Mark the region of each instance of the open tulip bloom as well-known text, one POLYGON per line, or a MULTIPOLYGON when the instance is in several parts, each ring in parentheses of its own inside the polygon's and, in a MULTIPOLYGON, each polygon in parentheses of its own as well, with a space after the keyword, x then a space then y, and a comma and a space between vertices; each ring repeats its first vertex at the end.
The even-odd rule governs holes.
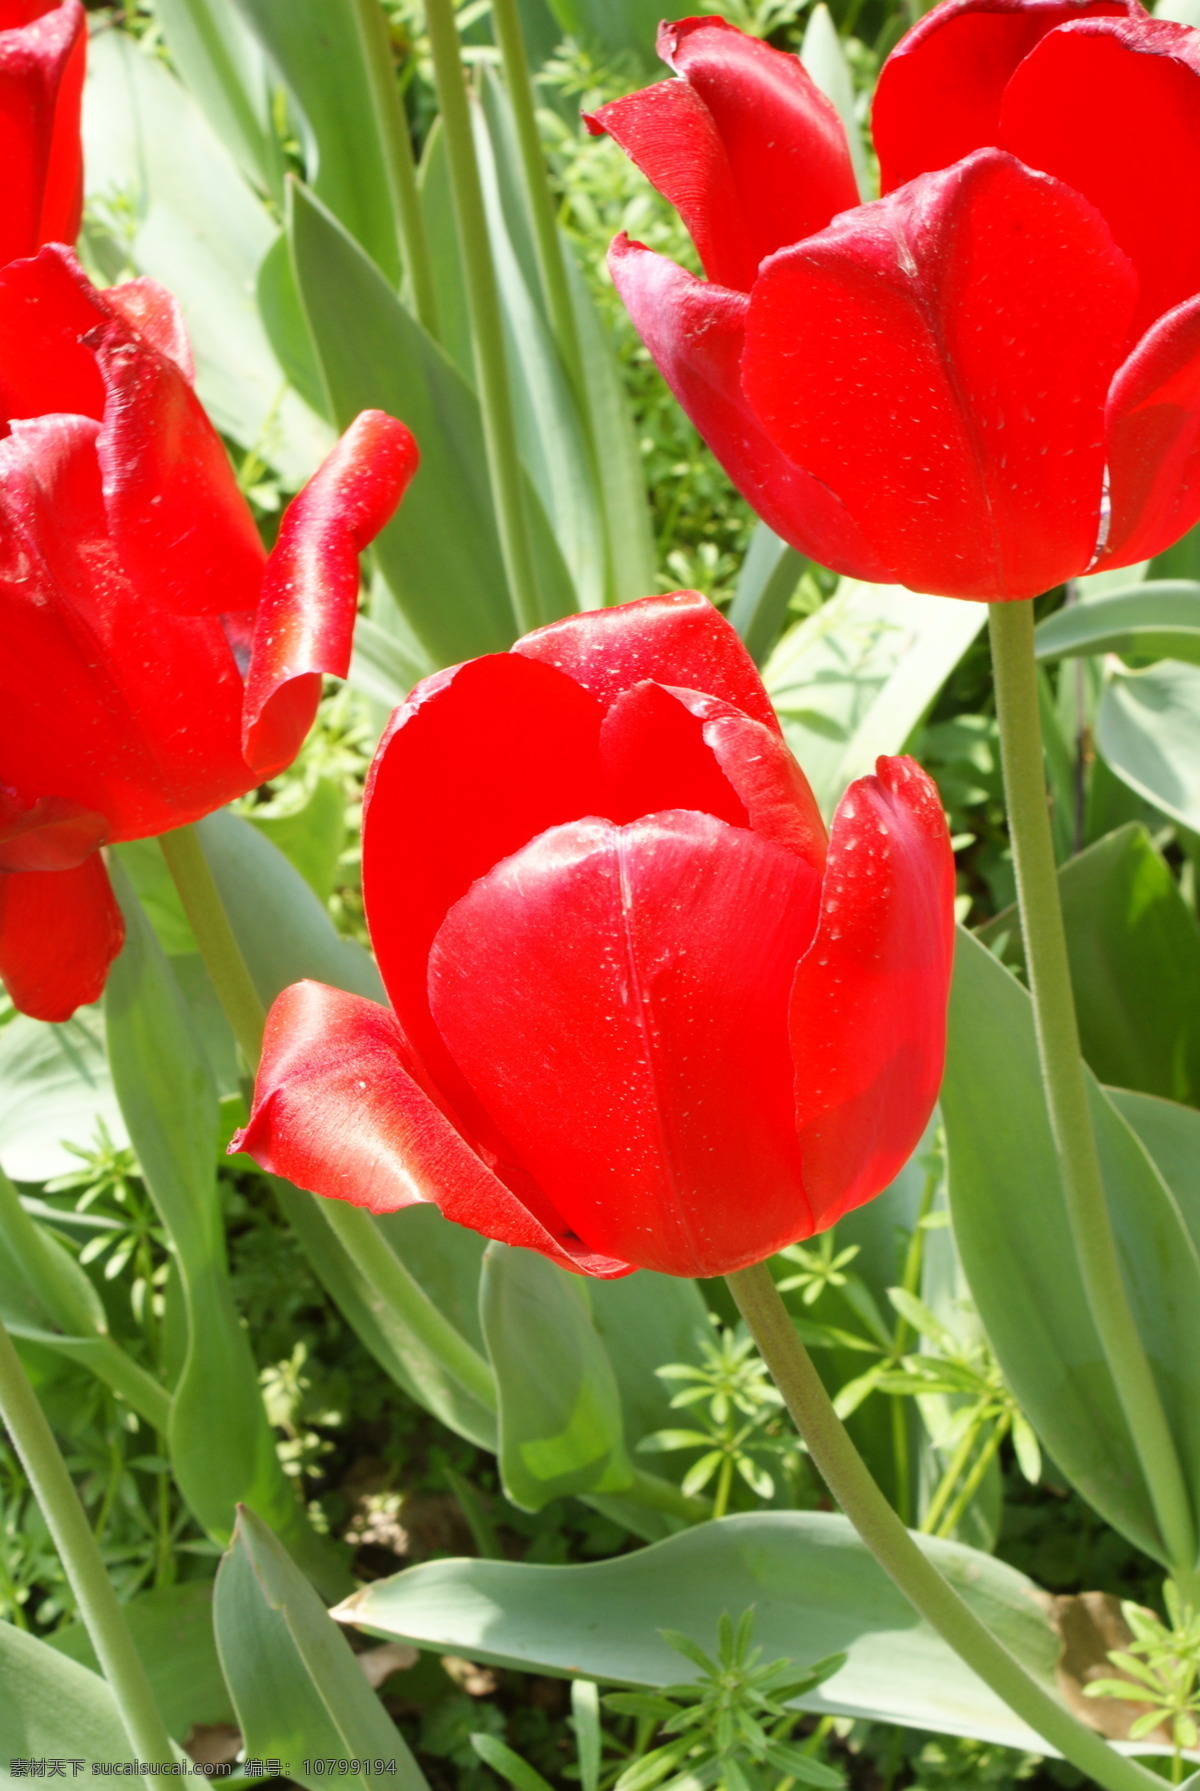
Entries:
POLYGON ((180 828, 282 771, 293 760, 315 716, 323 673, 346 674, 359 586, 357 554, 387 521, 416 466, 416 448, 405 426, 379 412, 363 412, 287 511, 269 558, 220 440, 194 394, 188 343, 173 299, 148 279, 98 292, 68 250, 56 244, 0 270, 0 400, 6 425, 0 452, 0 793, 0 972, 17 1007, 42 1019, 59 1020, 100 994, 123 927, 99 847, 180 828))
POLYGON ((573 616, 522 638, 510 653, 483 657, 425 680, 395 714, 371 771, 364 814, 364 894, 373 942, 392 1008, 308 981, 285 990, 271 1011, 250 1123, 232 1145, 300 1186, 380 1212, 431 1200, 451 1219, 587 1274, 615 1277, 635 1266, 704 1277, 739 1269, 823 1228, 885 1187, 906 1160, 928 1120, 940 1082, 953 925, 953 861, 937 789, 909 758, 885 759, 845 794, 828 837, 807 782, 786 747, 754 666, 734 631, 700 595, 686 592, 573 616))
POLYGON ((1189 223, 1200 182, 1200 32, 1149 17, 1135 0, 944 0, 909 32, 883 66, 872 115, 883 198, 860 205, 842 123, 799 62, 714 17, 663 25, 658 50, 678 77, 601 107, 589 123, 614 137, 684 218, 708 279, 700 280, 624 236, 613 244, 609 266, 636 326, 683 407, 758 514, 799 550, 851 576, 985 601, 1025 599, 1080 573, 1148 559, 1200 519, 1200 234, 1189 223))

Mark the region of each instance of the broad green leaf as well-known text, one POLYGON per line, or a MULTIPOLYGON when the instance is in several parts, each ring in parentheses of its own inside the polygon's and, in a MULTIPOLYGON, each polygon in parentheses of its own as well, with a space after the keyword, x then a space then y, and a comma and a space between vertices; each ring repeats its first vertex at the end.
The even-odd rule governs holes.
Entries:
MULTIPOLYGON (((1019 983, 975 939, 960 933, 951 1002, 949 1052, 941 1099, 948 1141, 951 1209, 957 1245, 983 1325, 1009 1385, 1041 1442, 1091 1505, 1147 1552, 1162 1559, 1162 1544, 1077 1267, 1042 1091, 1029 997, 1019 983)), ((1200 1407, 1190 1393, 1185 1365, 1200 1358, 1200 1258, 1169 1189, 1134 1132, 1097 1084, 1089 1078, 1091 1105, 1106 1193, 1134 1314, 1160 1391, 1185 1474, 1193 1489, 1200 1489, 1200 1407)))
POLYGON ((1132 585, 1090 601, 1060 609, 1037 627, 1036 654, 1043 662, 1067 656, 1112 652, 1128 657, 1177 660, 1200 664, 1200 582, 1159 580, 1132 585))
POLYGON ((378 0, 238 0, 238 5, 288 87, 299 113, 309 181, 321 201, 363 248, 393 287, 399 285, 401 265, 396 221, 389 181, 395 130, 406 127, 378 0))
POLYGON ((776 645, 793 592, 808 561, 773 532, 765 522, 758 521, 743 562, 733 600, 728 613, 730 622, 737 630, 756 663, 762 665, 776 645))
POLYGON ((179 302, 196 358, 198 392, 218 427, 245 448, 252 448, 293 487, 308 477, 332 442, 328 428, 290 388, 260 322, 254 296, 258 267, 278 234, 278 227, 186 90, 159 59, 144 53, 126 33, 107 29, 91 40, 83 125, 90 228, 108 234, 115 252, 114 278, 125 261, 164 284, 179 302))
POLYGON ((655 56, 655 42, 658 23, 663 18, 675 19, 686 15, 687 5, 676 4, 663 5, 661 0, 546 0, 563 34, 602 46, 611 55, 636 57, 647 69, 660 72, 655 56))
MULTIPOLYGON (((1141 823, 1129 823, 1100 840, 1060 868, 1059 881, 1083 1052, 1101 1082, 1177 1100, 1200 1102, 1200 931, 1175 879, 1141 823)), ((996 917, 977 935, 987 943, 1004 939, 1004 961, 1015 968, 1024 962, 1019 922, 1014 908, 996 917)))
POLYGON ((1141 672, 1114 673, 1105 690, 1096 722, 1096 745, 1112 770, 1137 793, 1192 831, 1200 831, 1200 668, 1168 660, 1141 672))
POLYGON ((267 66, 260 47, 233 0, 156 0, 156 17, 174 65, 188 89, 246 177, 279 202, 283 189, 283 157, 271 116, 271 92, 267 66))
POLYGON ((334 1586, 341 1572, 309 1527, 278 1458, 260 1393, 256 1365, 232 1298, 215 1172, 218 1102, 209 1069, 168 964, 125 878, 113 867, 126 922, 126 943, 110 974, 104 1005, 114 1084, 144 1179, 176 1254, 187 1316, 187 1354, 172 1400, 168 1439, 173 1469, 182 1494, 199 1521, 220 1541, 230 1536, 239 1501, 267 1514, 312 1570, 334 1586))
MULTIPOLYGON (((150 1679, 159 1708, 172 1735, 185 1739, 194 1725, 231 1722, 234 1714, 217 1655, 212 1626, 213 1583, 208 1579, 189 1581, 140 1593, 123 1606, 126 1621, 150 1679)), ((53 1633, 48 1639, 50 1647, 95 1673, 100 1671, 85 1625, 77 1621, 53 1633)))
POLYGON ((369 1772, 334 1769, 338 1782, 356 1787, 391 1786, 397 1791, 429 1791, 428 1783, 322 1604, 270 1530, 253 1512, 243 1511, 218 1573, 214 1609, 217 1646, 248 1755, 286 1759, 289 1777, 318 1791, 328 1782, 320 1773, 305 1774, 304 1758, 373 1763, 369 1772))
POLYGON ((701 1361, 700 1342, 712 1334, 707 1309, 696 1282, 688 1279, 643 1271, 613 1280, 588 1282, 593 1323, 612 1364, 621 1398, 626 1446, 633 1449, 642 1437, 672 1421, 672 1389, 654 1370, 669 1364, 697 1364, 701 1361))
POLYGON ((272 349, 291 385, 317 415, 327 417, 329 410, 329 401, 296 285, 287 233, 281 230, 259 265, 256 283, 256 297, 261 321, 272 349))
POLYGON ((425 141, 419 171, 419 192, 437 302, 439 344, 470 387, 474 385, 475 372, 468 299, 460 252, 445 136, 440 115, 434 121, 425 141))
POLYGON ((338 785, 329 778, 321 778, 316 782, 303 808, 279 815, 249 811, 246 816, 253 826, 277 847, 301 874, 322 902, 327 902, 335 886, 340 858, 346 843, 345 800, 338 785))
POLYGON ((130 1763, 134 1758, 112 1694, 103 1678, 64 1656, 46 1643, 6 1622, 0 1624, 0 1780, 7 1783, 24 1783, 10 1776, 9 1764, 14 1758, 80 1757, 87 1763, 130 1763))
MULTIPOLYGON (((1046 1748, 917 1616, 880 1569, 842 1516, 814 1511, 745 1514, 694 1528, 647 1548, 593 1565, 553 1567, 475 1560, 437 1561, 373 1583, 335 1609, 338 1619, 434 1648, 509 1667, 651 1688, 679 1682, 681 1660, 660 1633, 668 1627, 713 1650, 721 1615, 755 1607, 755 1642, 768 1660, 783 1655, 802 1668, 831 1653, 848 1654, 841 1670, 799 1701, 804 1709, 980 1738, 1044 1753, 1046 1748)), ((1052 1695, 1058 1646, 1036 1587, 1016 1570, 957 1543, 917 1540, 980 1616, 1052 1695)))
POLYGON ((1174 1195, 1184 1222, 1196 1247, 1200 1249, 1200 1113, 1193 1107, 1123 1089, 1110 1089, 1110 1098, 1139 1136, 1174 1195))
MULTIPOLYGON (((389 588, 426 652, 439 666, 509 646, 516 632, 496 530, 478 402, 461 374, 409 313, 359 247, 309 192, 294 187, 288 230, 297 285, 335 418, 343 428, 363 407, 379 407, 405 420, 420 444, 421 466, 394 519, 376 542, 374 551, 389 588)), ((527 483, 525 493, 541 604, 547 619, 573 608, 572 585, 534 489, 527 483)))
POLYGON ((499 1405, 499 1463, 506 1495, 524 1509, 537 1511, 554 1499, 573 1494, 621 1492, 634 1481, 625 1448, 620 1397, 613 1368, 593 1321, 586 1283, 534 1253, 494 1242, 486 1249, 480 1288, 480 1309, 485 1341, 496 1377, 499 1405))
POLYGON ((789 744, 803 768, 823 811, 829 816, 850 781, 872 771, 878 754, 897 754, 984 623, 983 605, 843 579, 833 598, 788 633, 768 659, 763 676, 789 744))
POLYGON ((553 1791, 547 1780, 504 1743, 486 1732, 471 1735, 471 1743, 479 1757, 518 1791, 553 1791))
POLYGON ((415 642, 412 649, 395 637, 377 617, 381 597, 396 615, 400 614, 387 590, 377 591, 376 616, 360 615, 356 624, 354 646, 348 681, 357 691, 381 704, 388 712, 403 702, 415 684, 432 671, 433 667, 423 656, 415 642))
POLYGON ((856 102, 855 85, 836 26, 824 0, 819 0, 808 16, 800 52, 801 59, 809 75, 833 105, 843 125, 860 196, 864 201, 873 197, 867 160, 856 102))
POLYGON ((41 1182, 80 1168, 80 1159, 63 1147, 68 1142, 86 1148, 94 1145, 101 1122, 119 1147, 129 1142, 105 1056, 102 1011, 95 1006, 79 1009, 70 1021, 55 1026, 19 1015, 0 1028, 0 1165, 15 1181, 41 1182))

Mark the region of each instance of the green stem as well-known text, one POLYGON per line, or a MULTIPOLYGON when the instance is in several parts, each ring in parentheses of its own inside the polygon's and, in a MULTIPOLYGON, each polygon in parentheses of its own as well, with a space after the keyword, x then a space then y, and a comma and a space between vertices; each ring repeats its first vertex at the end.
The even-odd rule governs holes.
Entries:
POLYGON ((535 99, 515 0, 492 0, 492 15, 501 53, 532 217, 538 268, 554 337, 581 411, 586 416, 586 388, 582 352, 553 199, 537 127, 535 99))
POLYGON ((936 1568, 888 1504, 839 1419, 766 1267, 762 1263, 727 1276, 728 1285, 820 1474, 870 1552, 908 1600, 971 1669, 1020 1717, 1055 1749, 1108 1791, 1143 1791, 1162 1782, 1132 1760, 1115 1753, 1096 1732, 1086 1728, 1037 1683, 981 1621, 936 1568))
POLYGON ((352 0, 371 100, 379 135, 384 148, 384 168, 401 256, 417 319, 436 340, 440 335, 440 324, 432 261, 421 206, 408 121, 392 62, 384 13, 377 0, 352 0))
POLYGON ((714 1520, 722 1518, 726 1513, 731 1490, 734 1462, 731 1454, 726 1453, 721 1463, 714 1498, 712 1515, 714 1520))
POLYGON ((981 1422, 977 1409, 974 1419, 968 1424, 952 1457, 942 1476, 920 1526, 922 1534, 935 1534, 943 1512, 962 1476, 978 1439, 981 1422))
POLYGON ((249 972, 194 826, 188 826, 159 836, 159 844, 216 992, 249 1071, 257 1070, 266 1012, 249 972))
POLYGON ((441 112, 468 303, 479 396, 497 525, 516 621, 523 632, 536 627, 540 621, 515 422, 503 334, 502 316, 471 122, 453 0, 426 0, 426 21, 433 57, 436 91, 441 112))
POLYGON ((1005 1413, 995 1424, 987 1440, 981 1449, 952 1506, 946 1515, 937 1533, 941 1538, 951 1538, 982 1483, 983 1479, 1011 1426, 1011 1416, 1005 1413))
POLYGON ((1196 1534, 1188 1491, 1159 1392, 1129 1301, 1107 1205, 1089 1106, 1059 893, 1044 772, 1032 600, 990 604, 989 619, 1002 762, 1018 897, 1044 1087, 1075 1250, 1091 1314, 1148 1489, 1173 1578, 1186 1587, 1195 1584, 1196 1534))
POLYGON ((100 1667, 113 1695, 135 1759, 158 1765, 173 1764, 175 1757, 169 1735, 77 1493, 49 1427, 6 1328, 0 1322, 0 1413, 37 1499, 73 1591, 100 1667))

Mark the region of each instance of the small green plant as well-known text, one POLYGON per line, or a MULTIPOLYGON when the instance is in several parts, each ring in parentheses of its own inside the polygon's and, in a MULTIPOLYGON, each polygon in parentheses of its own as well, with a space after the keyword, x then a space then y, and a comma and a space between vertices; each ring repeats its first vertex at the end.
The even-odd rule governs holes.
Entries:
POLYGON ((691 1496, 702 1491, 716 1477, 713 1517, 723 1516, 728 1508, 735 1472, 760 1499, 773 1498, 776 1484, 763 1459, 779 1463, 792 1472, 798 1462, 801 1446, 781 1412, 783 1401, 744 1326, 736 1329, 720 1328, 715 1338, 704 1338, 701 1343, 702 1365, 672 1363, 655 1369, 661 1380, 685 1383, 671 1400, 671 1409, 704 1408, 695 1412, 696 1429, 663 1429, 641 1439, 639 1451, 667 1453, 687 1448, 704 1451, 684 1477, 683 1490, 691 1496))
POLYGON ((1197 1748, 1200 1738, 1200 1612, 1187 1601, 1169 1578, 1162 1587, 1168 1620, 1165 1624, 1155 1613, 1131 1601, 1122 1601, 1121 1611, 1134 1637, 1126 1648, 1108 1651, 1109 1662, 1124 1676, 1098 1679, 1084 1686, 1085 1695, 1092 1698, 1116 1698, 1149 1707, 1130 1724, 1129 1739, 1140 1740, 1161 1726, 1168 1730, 1173 1745, 1172 1782, 1179 1782, 1183 1775, 1183 1751, 1197 1748))
POLYGON ((853 1245, 836 1251, 834 1230, 829 1230, 821 1235, 814 1249, 798 1243, 779 1252, 781 1259, 798 1265, 799 1272, 787 1276, 777 1282, 779 1292, 799 1291, 804 1305, 812 1305, 827 1288, 846 1288, 851 1279, 843 1272, 859 1253, 859 1246, 853 1245))
POLYGON ((801 1713, 787 1707, 791 1701, 808 1693, 839 1669, 847 1657, 839 1653, 800 1670, 786 1657, 762 1664, 761 1648, 751 1647, 755 1611, 750 1607, 735 1625, 726 1613, 720 1618, 716 1660, 689 1638, 671 1630, 660 1631, 666 1640, 699 1669, 696 1679, 654 1692, 618 1692, 604 1697, 605 1708, 652 1724, 665 1739, 626 1768, 616 1782, 615 1791, 765 1791, 783 1774, 798 1784, 838 1791, 845 1782, 842 1773, 813 1756, 810 1743, 796 1743, 789 1738, 801 1713))

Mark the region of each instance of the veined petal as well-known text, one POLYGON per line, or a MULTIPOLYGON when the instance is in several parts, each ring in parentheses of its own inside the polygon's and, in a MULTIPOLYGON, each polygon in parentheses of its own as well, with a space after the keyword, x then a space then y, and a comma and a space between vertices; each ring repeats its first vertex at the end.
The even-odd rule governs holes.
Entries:
POLYGON ((1111 507, 1107 541, 1096 566, 1119 566, 1147 559, 1164 550, 1200 519, 1200 299, 1199 295, 1175 308, 1153 325, 1117 373, 1110 392, 1106 427, 1111 507))
POLYGON ((359 556, 391 518, 418 465, 417 445, 405 425, 380 411, 363 411, 286 511, 262 581, 243 715, 243 751, 257 778, 267 778, 291 763, 315 717, 323 673, 344 677, 348 672, 360 579, 359 556))
POLYGON ((232 1139, 229 1152, 245 1151, 265 1169, 315 1193, 381 1213, 420 1203, 436 1204, 445 1216, 488 1237, 541 1252, 566 1268, 603 1278, 624 1275, 630 1265, 591 1253, 562 1227, 554 1232, 533 1215, 475 1153, 411 1073, 412 1057, 395 1016, 379 1004, 312 981, 284 989, 270 1011, 249 1124, 232 1139))
POLYGON ((0 872, 0 977, 17 1009, 42 1021, 63 1022, 77 1009, 96 1000, 102 992, 109 966, 123 945, 124 925, 101 855, 95 851, 74 868, 58 871, 0 872))
POLYGON ((905 35, 885 61, 873 101, 872 132, 880 164, 881 189, 885 194, 920 174, 948 167, 981 147, 998 144, 1001 104, 1006 86, 1021 62, 1050 31, 1077 18, 1106 16, 1146 18, 1138 0, 945 0, 923 16, 905 35))
POLYGON ((797 970, 790 1006, 797 1118, 804 1177, 814 1215, 814 1230, 825 1230, 846 1212, 883 1191, 915 1148, 938 1096, 944 1060, 945 1022, 953 952, 955 873, 946 822, 935 784, 910 758, 879 759, 876 775, 854 782, 835 812, 817 934, 797 970))
POLYGON ((797 459, 789 456, 770 436, 748 401, 741 375, 748 304, 745 294, 697 279, 671 261, 620 235, 609 250, 609 269, 632 320, 669 387, 739 491, 772 529, 799 551, 835 571, 873 582, 895 582, 895 576, 836 495, 797 459))
POLYGON ((621 827, 591 819, 550 830, 474 883, 444 921, 430 954, 429 983, 432 1015, 457 1064, 512 1152, 575 1232, 600 1252, 667 1273, 713 1276, 758 1260, 812 1228, 797 1148, 786 1015, 795 962, 811 936, 820 888, 818 875, 797 853, 704 814, 674 811, 621 827))
POLYGON ((922 176, 888 198, 843 215, 828 231, 769 260, 750 302, 742 382, 757 414, 782 451, 803 459, 861 521, 902 582, 923 591, 989 600, 1027 598, 1088 567, 1098 538, 1104 462, 1103 418, 1108 386, 1121 359, 1136 292, 1134 273, 1096 209, 1073 190, 996 150, 982 150, 940 174, 922 176))

